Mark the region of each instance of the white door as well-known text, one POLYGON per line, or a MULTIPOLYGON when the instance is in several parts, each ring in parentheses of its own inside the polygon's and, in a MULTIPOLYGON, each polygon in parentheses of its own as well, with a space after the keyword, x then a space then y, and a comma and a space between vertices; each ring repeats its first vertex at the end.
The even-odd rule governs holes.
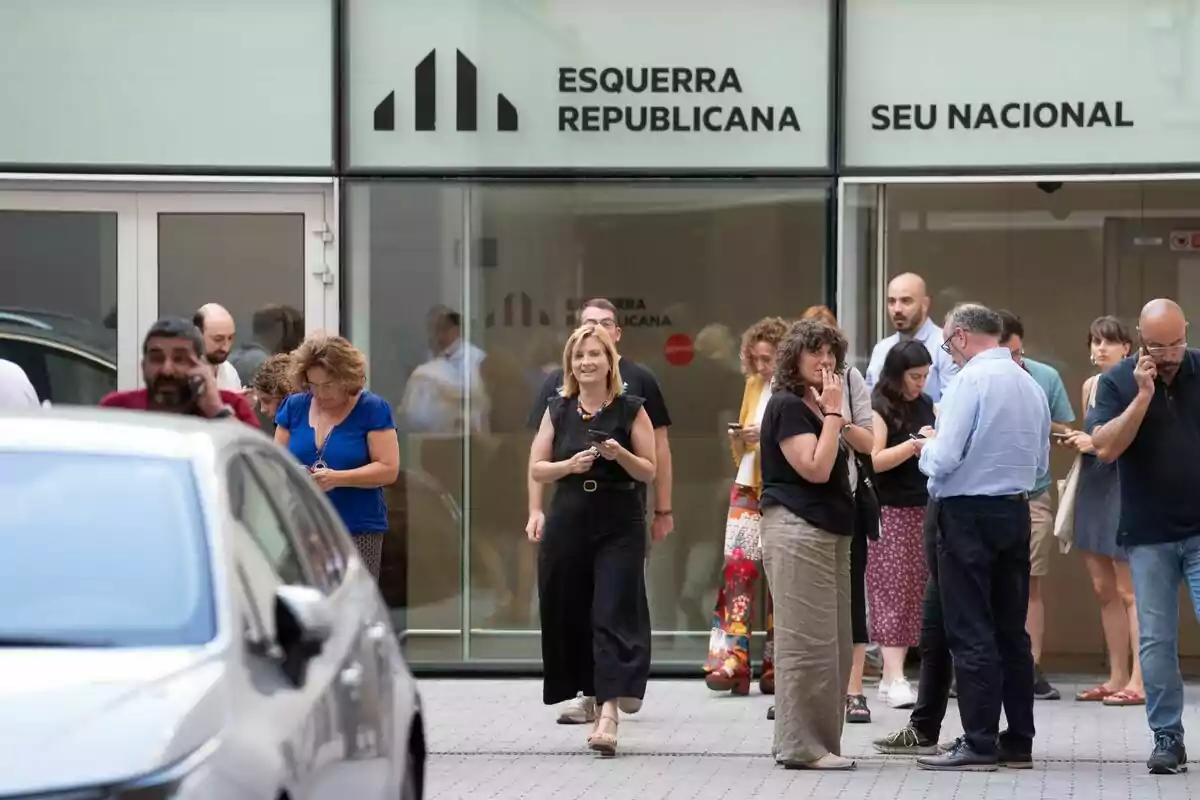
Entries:
POLYGON ((144 331, 154 320, 164 316, 190 317, 204 303, 218 303, 229 309, 238 325, 234 353, 256 342, 274 353, 294 347, 305 334, 319 330, 338 332, 338 276, 332 190, 271 192, 223 191, 186 193, 141 192, 137 193, 137 330, 144 331))
POLYGON ((23 366, 41 397, 61 402, 94 402, 119 383, 129 386, 137 371, 136 203, 134 195, 128 193, 46 190, 0 190, 0 312, 0 356, 23 366))

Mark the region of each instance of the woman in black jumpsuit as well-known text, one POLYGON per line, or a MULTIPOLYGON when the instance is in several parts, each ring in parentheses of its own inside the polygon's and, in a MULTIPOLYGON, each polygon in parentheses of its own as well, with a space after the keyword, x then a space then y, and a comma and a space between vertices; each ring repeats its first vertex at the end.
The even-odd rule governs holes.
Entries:
POLYGON ((538 575, 544 673, 544 702, 550 706, 582 695, 594 698, 600 710, 587 744, 602 755, 615 755, 619 698, 643 698, 650 668, 650 627, 645 596, 644 560, 646 551, 645 484, 654 478, 654 433, 640 398, 624 394, 614 345, 604 327, 585 326, 572 333, 563 352, 564 380, 562 396, 551 398, 531 449, 530 474, 535 481, 557 485, 539 550, 538 575))

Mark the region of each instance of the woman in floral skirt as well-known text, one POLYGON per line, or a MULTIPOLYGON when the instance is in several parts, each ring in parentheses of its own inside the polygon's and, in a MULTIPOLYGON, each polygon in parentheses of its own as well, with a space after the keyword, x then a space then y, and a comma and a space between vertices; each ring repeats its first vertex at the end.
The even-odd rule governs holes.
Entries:
MULTIPOLYGON (((767 317, 752 325, 742 336, 741 359, 743 371, 747 378, 738 424, 729 426, 729 436, 734 462, 738 469, 730 494, 730 505, 725 530, 725 568, 715 607, 708 658, 705 665, 706 685, 714 691, 729 691, 738 695, 748 694, 751 680, 751 669, 749 652, 753 606, 761 572, 762 551, 759 537, 761 477, 758 453, 760 423, 770 395, 777 347, 787 331, 787 323, 779 317, 767 317)), ((771 602, 767 592, 767 639, 759 688, 766 694, 774 693, 771 602)))

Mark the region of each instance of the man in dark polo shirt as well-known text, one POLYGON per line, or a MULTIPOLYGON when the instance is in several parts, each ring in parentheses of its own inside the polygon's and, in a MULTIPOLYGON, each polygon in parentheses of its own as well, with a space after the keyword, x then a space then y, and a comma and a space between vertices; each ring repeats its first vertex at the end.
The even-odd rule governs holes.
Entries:
MULTIPOLYGON (((661 541, 673 530, 674 523, 671 505, 673 473, 667 429, 671 422, 658 382, 650 371, 626 358, 620 357, 620 369, 626 392, 644 399, 644 407, 655 431, 656 474, 654 484, 653 520, 651 527, 652 541, 661 541)), ((586 301, 579 312, 580 325, 598 325, 605 328, 615 343, 619 343, 621 330, 617 323, 617 310, 614 304, 602 297, 586 301)), ((560 368, 548 374, 534 401, 527 422, 529 427, 536 430, 545 414, 548 402, 562 387, 564 372, 560 368)), ((529 518, 525 532, 531 541, 540 541, 545 522, 543 507, 543 485, 528 478, 528 502, 529 518)), ((559 724, 588 724, 595 721, 596 711, 595 698, 579 697, 566 703, 558 717, 559 724)), ((626 713, 637 713, 642 702, 636 698, 619 698, 619 708, 626 713)), ((642 610, 649 628, 649 607, 642 610)))
POLYGON ((181 318, 163 318, 154 323, 146 334, 143 344, 142 372, 145 388, 111 393, 103 398, 99 405, 105 407, 184 414, 212 419, 235 418, 258 429, 259 422, 253 410, 241 393, 218 389, 216 375, 205 359, 204 341, 199 330, 190 322, 181 318))
POLYGON ((1145 684, 1148 722, 1154 737, 1154 749, 1146 765, 1152 774, 1173 774, 1187 770, 1182 720, 1184 693, 1178 660, 1179 585, 1186 582, 1195 606, 1200 607, 1200 350, 1187 348, 1187 322, 1179 304, 1165 298, 1146 303, 1139 320, 1140 349, 1101 376, 1093 409, 1088 413, 1085 425, 1100 460, 1118 463, 1121 505, 1118 543, 1127 549, 1135 594, 1140 634, 1140 656, 1145 684))

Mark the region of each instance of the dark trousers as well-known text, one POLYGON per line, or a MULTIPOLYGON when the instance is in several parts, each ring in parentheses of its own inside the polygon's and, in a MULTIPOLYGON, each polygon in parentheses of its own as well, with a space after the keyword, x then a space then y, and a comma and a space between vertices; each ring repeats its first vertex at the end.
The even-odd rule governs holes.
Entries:
POLYGON ((921 633, 919 642, 920 664, 917 701, 910 716, 910 725, 925 738, 937 742, 947 709, 950 689, 953 681, 953 664, 945 633, 939 584, 937 549, 939 503, 930 498, 924 518, 924 551, 929 574, 924 598, 921 633))
POLYGON ((860 531, 855 531, 852 537, 850 555, 851 613, 852 642, 856 645, 870 643, 867 619, 866 578, 868 547, 866 534, 860 531))
POLYGON ((960 714, 967 742, 976 753, 995 754, 1002 706, 1009 725, 1002 745, 1012 752, 1029 753, 1035 733, 1033 707, 1034 666, 1029 638, 1025 627, 1028 604, 1031 530, 1028 501, 1009 497, 959 496, 940 500, 936 541, 938 586, 947 643, 952 655, 957 682, 960 714))

